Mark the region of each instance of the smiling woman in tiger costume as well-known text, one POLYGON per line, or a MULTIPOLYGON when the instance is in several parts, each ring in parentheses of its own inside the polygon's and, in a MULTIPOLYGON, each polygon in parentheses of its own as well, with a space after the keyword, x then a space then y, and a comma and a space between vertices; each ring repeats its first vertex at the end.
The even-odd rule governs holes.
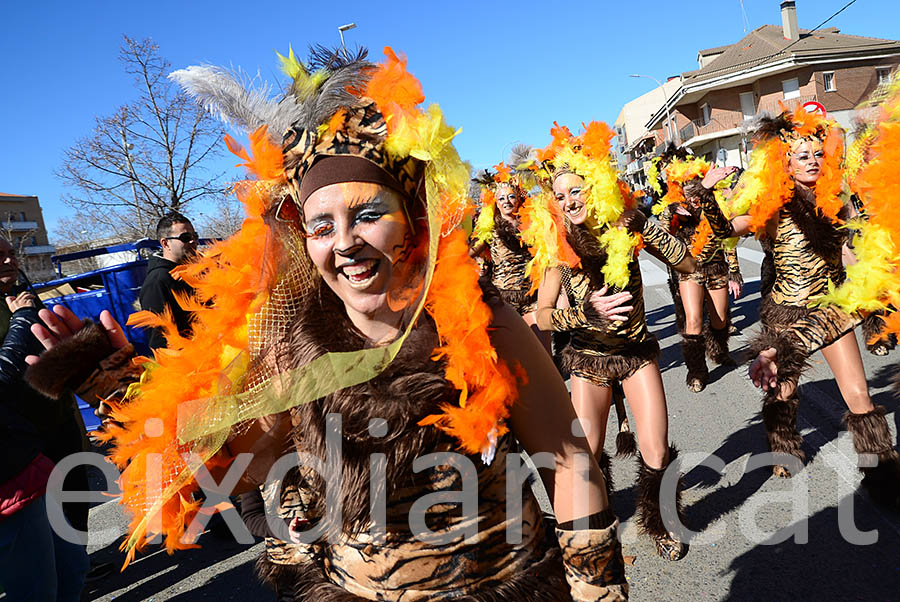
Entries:
POLYGON ((480 188, 480 212, 476 221, 472 237, 471 256, 484 259, 484 276, 496 287, 504 301, 515 309, 524 319, 549 353, 551 347, 549 334, 537 328, 535 314, 537 303, 537 289, 529 275, 527 269, 533 255, 520 237, 521 214, 528 210, 525 204, 529 189, 537 184, 533 171, 526 169, 525 165, 531 162, 531 147, 518 145, 513 148, 508 165, 501 163, 495 166, 493 171, 485 169, 480 171, 473 180, 480 188))

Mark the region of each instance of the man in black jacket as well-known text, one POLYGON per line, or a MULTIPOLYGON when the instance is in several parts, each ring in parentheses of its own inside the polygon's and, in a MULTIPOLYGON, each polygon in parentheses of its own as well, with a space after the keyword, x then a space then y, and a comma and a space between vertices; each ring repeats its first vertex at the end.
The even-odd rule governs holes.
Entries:
MULTIPOLYGON (((172 269, 190 259, 195 254, 199 238, 188 218, 177 212, 171 212, 159 220, 156 233, 162 247, 161 254, 152 256, 148 263, 148 273, 140 291, 139 300, 142 309, 161 315, 168 308, 181 335, 188 336, 191 331, 191 313, 181 308, 175 296, 192 296, 194 292, 193 288, 183 281, 174 279, 170 273, 172 269)), ((167 342, 161 329, 152 329, 149 338, 150 349, 165 347, 167 342)))

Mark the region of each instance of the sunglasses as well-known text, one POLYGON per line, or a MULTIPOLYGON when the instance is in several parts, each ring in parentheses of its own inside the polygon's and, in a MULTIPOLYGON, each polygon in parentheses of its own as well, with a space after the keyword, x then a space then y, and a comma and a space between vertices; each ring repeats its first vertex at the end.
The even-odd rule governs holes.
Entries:
POLYGON ((199 241, 200 237, 197 233, 188 232, 184 232, 179 235, 174 237, 165 237, 164 240, 178 240, 185 244, 199 241))

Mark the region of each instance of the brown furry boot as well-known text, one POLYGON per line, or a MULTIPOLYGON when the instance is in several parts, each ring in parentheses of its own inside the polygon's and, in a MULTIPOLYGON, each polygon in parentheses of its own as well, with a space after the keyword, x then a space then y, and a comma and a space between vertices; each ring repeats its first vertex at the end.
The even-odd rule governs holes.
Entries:
POLYGON ((706 356, 711 360, 717 364, 725 366, 735 366, 736 362, 731 357, 729 353, 728 342, 730 335, 730 324, 726 324, 722 329, 716 329, 707 323, 704 333, 706 356))
MULTIPOLYGON (((788 454, 796 457, 802 462, 805 458, 805 454, 802 449, 802 437, 797 430, 797 414, 799 403, 799 399, 796 395, 788 400, 779 400, 775 390, 770 390, 766 395, 763 401, 762 416, 768 439, 769 447, 772 452, 788 454)), ((790 470, 782 465, 773 465, 773 472, 776 476, 787 478, 792 476, 790 470)))
POLYGON ((677 449, 670 445, 669 464, 660 469, 655 469, 648 466, 639 455, 638 461, 639 465, 637 511, 637 521, 641 533, 649 535, 654 541, 658 553, 662 558, 673 561, 681 560, 687 552, 687 545, 682 542, 666 528, 662 515, 662 508, 673 511, 682 523, 681 491, 682 485, 680 476, 677 484, 675 499, 661 499, 660 488, 666 469, 677 457, 677 449))
POLYGON ((704 389, 708 381, 708 370, 705 358, 705 351, 706 345, 703 334, 692 335, 684 333, 682 343, 683 357, 687 370, 686 383, 689 389, 694 392, 699 392, 704 389))
POLYGON ((575 522, 558 525, 556 532, 562 554, 566 578, 574 602, 622 602, 628 599, 629 585, 626 579, 621 545, 617 536, 619 523, 612 511, 609 510, 590 516, 588 529, 572 530, 575 522))
POLYGON ((855 449, 858 454, 874 455, 877 459, 877 465, 868 467, 860 467, 860 471, 864 474, 862 485, 876 502, 900 512, 900 460, 893 446, 883 406, 876 406, 871 412, 860 414, 847 413, 843 420, 852 436, 855 449))

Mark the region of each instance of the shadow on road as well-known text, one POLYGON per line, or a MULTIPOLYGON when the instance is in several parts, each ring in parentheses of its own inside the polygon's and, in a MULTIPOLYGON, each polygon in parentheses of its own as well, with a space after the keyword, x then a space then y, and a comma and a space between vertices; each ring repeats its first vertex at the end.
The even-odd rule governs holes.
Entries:
MULTIPOLYGON (((878 528, 878 541, 870 545, 854 545, 845 540, 840 531, 837 507, 830 507, 808 518, 805 522, 808 528, 808 544, 798 544, 792 539, 776 544, 778 534, 734 559, 727 570, 734 573, 729 595, 722 600, 746 602, 753 601, 812 600, 896 600, 900 586, 900 573, 897 562, 897 551, 900 547, 899 524, 888 517, 887 522, 859 497, 854 496, 854 513, 855 525, 861 532, 878 528)), ((851 501, 845 498, 841 504, 851 501)))
MULTIPOLYGON (((114 599, 123 601, 162 600, 161 592, 203 570, 247 550, 248 546, 205 533, 201 538, 201 548, 197 549, 178 551, 170 557, 163 548, 151 546, 122 572, 117 571, 124 561, 124 553, 119 551, 119 541, 90 554, 92 563, 112 562, 116 568, 110 575, 86 586, 82 595, 82 601, 91 601, 138 583, 114 599)), ((179 594, 179 598, 195 600, 202 597, 219 600, 267 600, 274 597, 258 580, 253 571, 254 559, 248 561, 216 575, 207 583, 192 584, 184 594, 179 594)))

